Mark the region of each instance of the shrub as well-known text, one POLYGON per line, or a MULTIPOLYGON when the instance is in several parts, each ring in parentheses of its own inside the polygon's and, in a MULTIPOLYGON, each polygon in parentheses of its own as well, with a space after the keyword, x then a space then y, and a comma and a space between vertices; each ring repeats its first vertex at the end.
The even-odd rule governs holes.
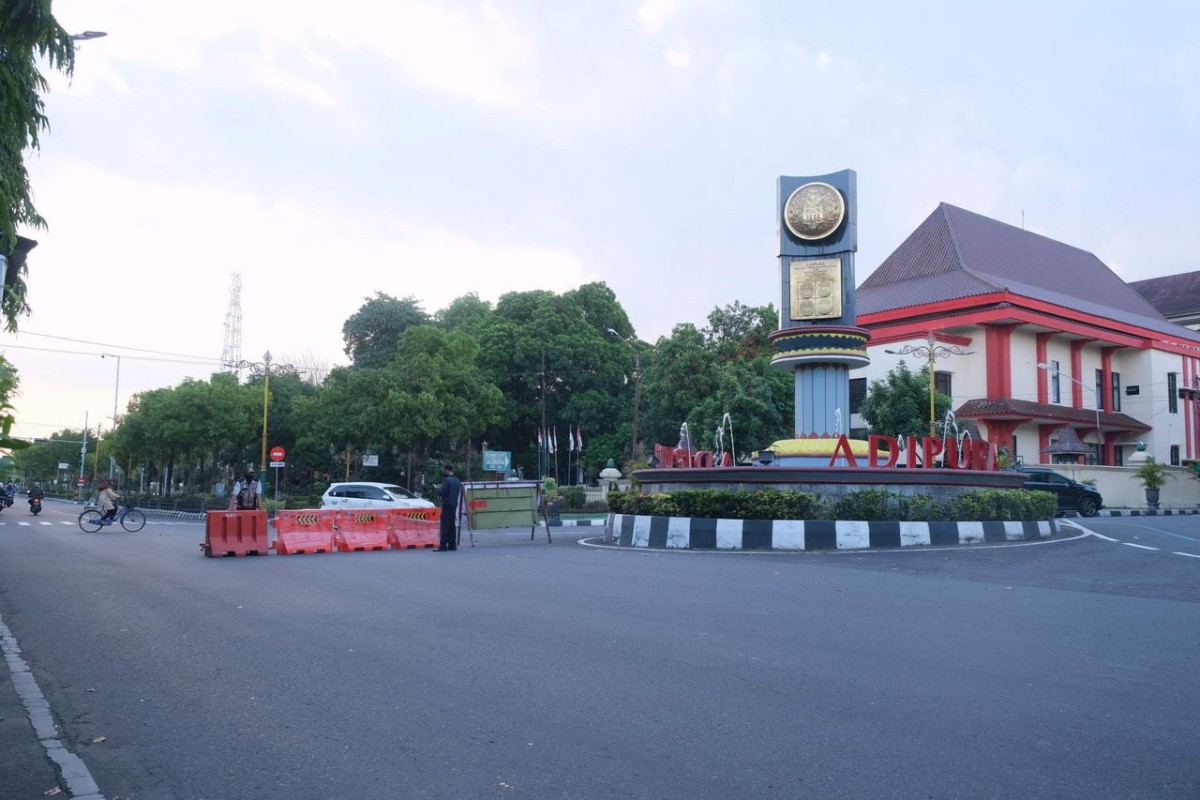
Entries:
POLYGON ((1022 490, 977 490, 941 502, 927 494, 904 495, 881 489, 867 489, 842 496, 835 501, 812 493, 772 489, 750 490, 703 489, 644 495, 633 492, 611 492, 608 496, 608 510, 614 513, 655 516, 737 519, 921 521, 964 520, 978 521, 1041 520, 1055 517, 1057 502, 1052 493, 1022 490))
POLYGON ((586 504, 586 492, 584 488, 580 486, 572 486, 561 489, 560 493, 563 499, 563 508, 566 510, 575 511, 582 510, 586 504))

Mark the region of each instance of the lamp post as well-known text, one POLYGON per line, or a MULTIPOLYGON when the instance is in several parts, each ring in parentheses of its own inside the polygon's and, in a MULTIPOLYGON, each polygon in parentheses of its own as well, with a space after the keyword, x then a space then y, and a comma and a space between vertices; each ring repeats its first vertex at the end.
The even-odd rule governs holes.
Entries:
POLYGON ((634 373, 635 383, 635 392, 632 421, 631 442, 631 462, 636 460, 638 453, 637 443, 638 419, 640 400, 641 373, 640 362, 640 354, 628 339, 620 335, 616 330, 609 328, 608 332, 623 342, 633 351, 635 358, 635 369, 634 373))
POLYGON ((935 410, 935 378, 934 369, 936 359, 956 355, 972 355, 975 351, 966 351, 955 345, 940 345, 935 342, 934 334, 931 330, 927 336, 926 345, 906 345, 898 350, 884 350, 885 354, 906 355, 911 354, 927 360, 928 367, 930 436, 935 436, 936 415, 935 410))
POLYGON ((1103 438, 1100 417, 1100 411, 1101 399, 1095 388, 1088 385, 1069 375, 1065 375, 1054 364, 1048 363, 1038 363, 1036 368, 1050 372, 1061 377, 1065 377, 1077 385, 1091 390, 1095 397, 1095 423, 1097 435, 1097 446, 1096 463, 1099 464, 1102 460, 1101 456, 1103 445, 1103 438))
MULTIPOLYGON (((119 393, 119 386, 121 359, 120 355, 108 353, 101 353, 101 359, 111 357, 116 359, 116 374, 114 390, 113 421, 113 426, 112 430, 115 431, 117 424, 119 393)), ((110 461, 109 478, 113 478, 113 464, 110 456, 110 461)))
POLYGON ((235 369, 247 369, 254 375, 263 375, 263 406, 261 452, 260 457, 260 474, 265 473, 267 461, 268 402, 269 396, 269 379, 272 374, 294 374, 299 371, 295 366, 288 364, 277 364, 272 359, 271 353, 267 351, 264 356, 262 362, 251 362, 243 360, 234 365, 235 369))

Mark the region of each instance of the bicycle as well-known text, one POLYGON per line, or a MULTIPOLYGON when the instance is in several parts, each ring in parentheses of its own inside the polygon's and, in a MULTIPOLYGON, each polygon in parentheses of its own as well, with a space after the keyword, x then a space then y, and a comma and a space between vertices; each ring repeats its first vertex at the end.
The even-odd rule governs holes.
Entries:
POLYGON ((90 508, 83 511, 78 518, 79 527, 85 532, 96 532, 107 525, 119 523, 126 531, 133 532, 141 530, 146 523, 145 513, 121 503, 117 514, 114 518, 106 522, 103 513, 97 508, 90 508))

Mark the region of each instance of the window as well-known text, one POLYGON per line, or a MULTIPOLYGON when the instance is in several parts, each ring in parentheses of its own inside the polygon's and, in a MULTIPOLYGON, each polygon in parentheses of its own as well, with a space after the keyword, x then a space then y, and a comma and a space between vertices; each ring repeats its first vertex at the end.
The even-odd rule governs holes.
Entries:
POLYGON ((1168 373, 1167 379, 1168 409, 1169 413, 1175 414, 1178 413, 1178 373, 1168 373))
POLYGON ((953 397, 952 388, 952 375, 948 372, 935 371, 934 375, 935 391, 949 397, 953 397))
POLYGON ((1103 373, 1101 369, 1095 369, 1095 383, 1094 396, 1097 409, 1102 409, 1102 399, 1104 395, 1103 388, 1103 373))
POLYGON ((1050 398, 1051 402, 1057 404, 1061 403, 1059 361, 1049 361, 1051 366, 1050 375, 1050 398))
POLYGON ((1111 373, 1112 383, 1112 397, 1111 410, 1114 412, 1121 412, 1121 391, 1120 374, 1116 372, 1111 373))
POLYGON ((849 381, 849 399, 850 413, 855 414, 860 413, 862 403, 865 401, 867 390, 867 378, 854 378, 849 381))
POLYGON ((1180 445, 1171 445, 1170 450, 1170 464, 1174 466, 1180 466, 1180 445))

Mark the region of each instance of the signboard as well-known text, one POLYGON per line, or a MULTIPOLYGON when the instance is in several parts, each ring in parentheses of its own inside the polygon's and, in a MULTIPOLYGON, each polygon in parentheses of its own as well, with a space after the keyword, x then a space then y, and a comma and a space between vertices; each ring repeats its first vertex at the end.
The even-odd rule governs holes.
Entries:
POLYGON ((283 468, 287 465, 282 461, 272 461, 268 466, 271 468, 283 468))
POLYGON ((286 455, 285 448, 277 446, 271 449, 269 455, 272 462, 280 462, 284 461, 286 455))
POLYGON ((482 455, 483 457, 483 470, 489 472, 499 472, 507 475, 511 470, 511 451, 501 451, 485 450, 482 455))
POLYGON ((58 469, 61 470, 66 470, 70 468, 69 464, 65 462, 60 462, 58 465, 58 469))
POLYGON ((84 477, 79 477, 77 480, 77 486, 82 487, 86 485, 86 481, 84 477))
POLYGON ((365 467, 379 467, 379 458, 378 454, 368 454, 363 456, 362 461, 362 465, 365 467))

